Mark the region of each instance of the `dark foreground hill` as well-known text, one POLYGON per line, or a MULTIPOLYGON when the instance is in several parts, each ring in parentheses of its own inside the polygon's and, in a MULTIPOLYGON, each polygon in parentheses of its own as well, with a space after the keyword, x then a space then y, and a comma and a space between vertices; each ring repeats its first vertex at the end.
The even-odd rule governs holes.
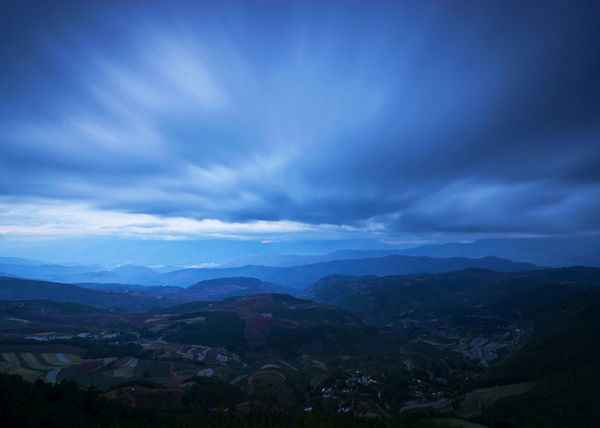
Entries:
POLYGON ((505 363, 491 370, 482 380, 481 386, 513 384, 520 382, 535 382, 535 388, 524 394, 505 398, 482 410, 479 421, 490 426, 505 426, 562 428, 567 426, 580 427, 600 427, 600 291, 589 291, 575 294, 540 305, 526 311, 522 314, 533 326, 532 339, 524 348, 505 363))

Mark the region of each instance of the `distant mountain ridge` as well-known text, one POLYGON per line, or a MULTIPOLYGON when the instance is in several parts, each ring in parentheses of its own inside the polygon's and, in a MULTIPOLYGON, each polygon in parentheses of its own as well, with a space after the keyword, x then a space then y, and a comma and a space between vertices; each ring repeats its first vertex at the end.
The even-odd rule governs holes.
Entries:
POLYGON ((66 276, 74 276, 84 274, 96 274, 105 272, 107 269, 99 265, 53 264, 45 264, 41 262, 29 261, 24 259, 8 258, 0 258, 0 270, 12 276, 19 277, 27 277, 31 278, 53 280, 52 276, 56 276, 62 278, 66 276))
POLYGON ((163 275, 164 284, 186 286, 204 280, 231 277, 251 277, 288 287, 303 288, 328 275, 335 274, 356 276, 373 275, 378 276, 449 272, 469 268, 482 268, 502 272, 509 272, 541 269, 541 267, 532 264, 512 262, 508 260, 494 257, 487 257, 479 259, 455 258, 441 259, 423 256, 419 257, 396 255, 392 255, 380 258, 373 258, 342 260, 290 267, 247 266, 236 268, 206 269, 187 269, 168 273, 163 275))
MULTIPOLYGON (((479 259, 457 258, 447 258, 443 259, 421 256, 388 255, 384 257, 370 258, 351 258, 290 267, 278 267, 250 265, 236 268, 218 268, 184 269, 163 273, 151 268, 139 266, 124 266, 108 271, 97 265, 89 266, 37 265, 33 266, 21 265, 0 264, 0 270, 10 276, 37 280, 76 284, 103 283, 109 284, 160 285, 187 287, 202 281, 221 278, 250 277, 281 286, 295 288, 303 288, 323 277, 333 274, 358 276, 373 275, 377 276, 448 272, 473 267, 489 269, 501 272, 540 269, 537 265, 518 263, 494 257, 487 257, 479 259)), ((329 257, 358 256, 364 252, 344 251, 333 254, 329 257)))
POLYGON ((287 267, 346 259, 377 258, 392 255, 425 256, 440 258, 460 257, 475 258, 481 258, 491 256, 507 259, 516 262, 530 263, 542 266, 559 267, 582 265, 587 266, 600 267, 600 237, 564 237, 560 238, 525 238, 503 239, 484 239, 469 243, 426 244, 407 249, 403 248, 382 250, 341 250, 322 255, 306 256, 270 252, 233 260, 222 267, 241 267, 247 265, 261 265, 277 267, 287 267))
POLYGON ((17 265, 28 265, 32 266, 46 264, 50 264, 45 262, 16 257, 6 257, 0 256, 0 265, 4 264, 17 265))
POLYGON ((543 266, 558 267, 564 267, 580 265, 594 267, 600 267, 600 236, 592 237, 528 238, 502 239, 488 239, 478 240, 472 243, 453 243, 425 245, 410 249, 399 251, 400 254, 415 256, 450 257, 462 257, 477 258, 491 255, 516 261, 531 263, 543 266))
POLYGON ((403 250, 398 249, 394 250, 341 250, 323 255, 317 255, 311 256, 287 254, 281 254, 274 252, 270 252, 254 256, 236 259, 226 264, 217 268, 224 268, 241 267, 251 265, 258 265, 276 267, 291 267, 330 261, 371 258, 379 258, 391 255, 403 255, 403 250))
POLYGON ((106 291, 87 289, 75 285, 52 282, 0 277, 0 300, 48 300, 60 302, 70 302, 94 306, 105 309, 118 308, 130 311, 147 311, 156 306, 171 305, 185 302, 184 299, 171 298, 168 302, 160 296, 156 297, 147 294, 106 291))
MULTIPOLYGON (((37 299, 46 299, 58 301, 69 301, 104 308, 119 308, 138 311, 147 310, 155 306, 166 306, 198 300, 220 300, 225 298, 265 293, 285 293, 297 296, 302 288, 332 274, 364 277, 365 275, 381 277, 403 274, 408 275, 429 272, 433 273, 454 271, 469 268, 482 268, 500 272, 509 272, 539 269, 537 266, 510 262, 506 260, 491 257, 480 259, 455 258, 451 259, 438 259, 426 257, 388 256, 381 258, 333 261, 289 268, 279 268, 260 266, 248 266, 241 268, 217 269, 189 269, 167 273, 158 277, 172 286, 150 286, 114 284, 106 284, 103 291, 97 284, 81 284, 82 286, 53 282, 14 278, 0 278, 0 300, 37 299), (177 289, 173 284, 189 285, 188 289, 177 289)), ((136 273, 139 269, 132 269, 132 274, 136 273)))
POLYGON ((127 265, 108 270, 104 267, 99 265, 53 264, 22 259, 1 257, 0 262, 0 272, 3 276, 73 284, 86 283, 154 285, 161 283, 158 279, 162 273, 177 269, 173 268, 168 269, 164 268, 155 269, 143 266, 127 265))

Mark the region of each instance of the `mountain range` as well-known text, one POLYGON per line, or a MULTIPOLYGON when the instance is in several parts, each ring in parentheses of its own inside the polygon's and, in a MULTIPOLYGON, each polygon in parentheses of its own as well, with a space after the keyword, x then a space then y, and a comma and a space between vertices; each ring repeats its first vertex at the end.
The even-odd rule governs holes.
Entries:
POLYGON ((541 267, 526 263, 518 263, 494 257, 487 257, 479 259, 418 257, 397 255, 389 255, 384 257, 338 260, 291 267, 278 267, 249 265, 241 267, 223 268, 184 269, 163 273, 146 267, 136 266, 119 267, 112 270, 99 270, 98 266, 92 266, 87 273, 85 266, 37 265, 33 266, 9 264, 0 264, 0 271, 9 276, 75 284, 96 283, 154 285, 162 285, 186 287, 202 281, 221 278, 242 277, 251 277, 289 288, 303 288, 328 275, 335 274, 359 276, 368 275, 384 276, 388 275, 448 272, 473 267, 489 269, 501 272, 507 272, 537 269, 541 267))
MULTIPOLYGON (((157 404, 170 396, 178 413, 191 412, 198 379, 207 377, 249 394, 272 411, 286 414, 325 405, 335 415, 350 411, 383 419, 406 415, 411 418, 452 416, 491 426, 571 426, 595 426, 598 405, 598 308, 600 288, 600 268, 580 267, 546 269, 490 257, 481 259, 416 257, 391 255, 385 257, 332 261, 287 268, 252 266, 236 268, 186 270, 190 280, 199 272, 237 272, 254 270, 287 279, 299 274, 302 282, 314 275, 336 270, 347 272, 325 275, 304 288, 297 288, 301 299, 281 293, 279 284, 248 277, 211 278, 193 283, 187 287, 108 284, 77 285, 8 277, 0 278, 0 369, 33 381, 42 379, 62 386, 62 380, 119 389, 109 397, 132 405, 157 404), (405 269, 405 274, 387 274, 405 269)), ((148 269, 128 265, 112 273, 123 275, 149 274, 148 269)), ((401 419, 386 426, 415 426, 401 419)), ((155 275, 159 278, 182 275, 176 271, 155 275)), ((231 405, 241 409, 248 405, 240 398, 231 405)), ((357 426, 340 422, 336 426, 357 426)))
POLYGON ((596 237, 559 237, 553 238, 486 239, 468 243, 429 244, 406 248, 371 250, 341 250, 323 255, 314 255, 308 256, 268 252, 233 260, 222 267, 239 267, 249 265, 260 265, 282 267, 288 267, 337 260, 385 257, 391 255, 426 256, 440 258, 462 257, 471 258, 481 258, 491 256, 502 258, 517 262, 530 263, 542 266, 559 267, 579 265, 600 267, 600 239, 596 237))

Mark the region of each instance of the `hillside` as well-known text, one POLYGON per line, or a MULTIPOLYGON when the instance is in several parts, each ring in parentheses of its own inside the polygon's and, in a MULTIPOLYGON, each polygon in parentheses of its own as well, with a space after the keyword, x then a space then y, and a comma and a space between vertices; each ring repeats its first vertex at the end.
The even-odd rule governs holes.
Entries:
POLYGON ((499 426, 509 422, 515 426, 541 426, 556 428, 567 426, 596 427, 600 422, 600 357, 600 342, 600 291, 579 293, 537 306, 527 311, 524 316, 533 324, 533 334, 527 346, 505 363, 491 370, 482 380, 483 385, 500 385, 525 381, 536 382, 536 387, 529 392, 500 400, 491 406, 483 409, 478 420, 491 426, 499 426))
POLYGON ((260 294, 250 296, 229 298, 213 304, 186 304, 153 311, 160 313, 176 314, 181 311, 182 315, 170 317, 170 320, 194 319, 200 316, 206 319, 205 323, 182 326, 180 330, 172 334, 170 329, 163 329, 160 333, 170 340, 183 343, 207 343, 207 338, 216 333, 215 339, 208 339, 209 343, 224 334, 233 334, 230 345, 236 353, 241 353, 248 359, 264 358, 270 356, 276 356, 292 359, 304 353, 329 354, 341 354, 362 353, 366 348, 372 351, 389 349, 394 342, 398 346, 407 340, 402 333, 395 334, 385 333, 366 325, 361 317, 350 312, 286 295, 274 294, 260 294), (224 314, 235 314, 237 319, 224 314), (230 325, 230 329, 223 326, 230 325))
POLYGON ((400 314, 416 309, 436 306, 445 299, 453 296, 457 293, 476 288, 486 284, 497 283, 509 275, 489 270, 472 268, 454 272, 429 275, 421 275, 417 277, 397 276, 377 277, 373 276, 355 277, 334 275, 323 278, 307 288, 303 293, 301 297, 371 316, 379 322, 385 322, 400 314))
MULTIPOLYGON (((261 281, 255 278, 240 277, 222 278, 201 281, 186 288, 162 286, 172 291, 168 294, 164 294, 165 299, 180 299, 188 301, 219 301, 231 297, 245 296, 254 294, 273 293, 277 293, 296 294, 298 290, 292 289, 261 281)), ((160 288, 162 287, 148 287, 149 289, 160 288)))
MULTIPOLYGON (((146 311, 153 307, 163 305, 167 302, 158 297, 137 292, 131 293, 112 291, 104 291, 88 289, 73 285, 60 283, 11 278, 0 278, 0 300, 37 300, 42 299, 60 302, 70 302, 93 306, 106 309, 117 308, 133 311, 146 311)), ((173 299, 170 305, 185 301, 173 299)))
POLYGON ((424 274, 416 276, 358 277, 332 275, 321 279, 304 290, 302 297, 370 316, 379 322, 385 322, 398 315, 414 309, 440 306, 455 307, 469 307, 484 306, 507 315, 522 308, 569 295, 579 291, 600 286, 600 269, 596 268, 573 267, 569 268, 531 271, 511 273, 502 273, 484 269, 467 269, 455 272, 436 274, 424 274))

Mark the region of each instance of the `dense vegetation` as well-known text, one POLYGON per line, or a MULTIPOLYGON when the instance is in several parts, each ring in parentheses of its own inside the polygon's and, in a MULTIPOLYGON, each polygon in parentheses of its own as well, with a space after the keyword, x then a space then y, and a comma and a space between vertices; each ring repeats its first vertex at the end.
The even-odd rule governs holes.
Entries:
MULTIPOLYGON (((277 399, 271 395, 260 393, 247 397, 238 389, 224 382, 209 379, 195 378, 188 380, 194 384, 179 403, 162 412, 152 407, 132 408, 114 400, 109 400, 102 396, 102 391, 95 387, 82 390, 73 380, 52 384, 39 381, 33 383, 24 381, 21 377, 0 375, 0 419, 3 425, 25 428, 43 427, 48 428, 126 427, 130 428, 143 427, 212 427, 216 428, 285 427, 322 428, 355 427, 359 428, 398 427, 433 427, 432 423, 422 419, 422 414, 415 417, 392 418, 386 421, 357 417, 349 413, 342 413, 329 410, 322 406, 315 407, 313 411, 296 414, 287 414, 270 407, 277 399), (248 397, 246 411, 236 411, 233 406, 248 397)), ((120 386, 137 386, 146 384, 135 381, 120 386)))
POLYGON ((9 427, 47 427, 84 428, 96 426, 131 427, 159 427, 170 423, 169 419, 152 409, 133 409, 116 402, 108 400, 101 396, 102 391, 94 387, 83 390, 73 381, 52 384, 41 381, 33 383, 27 382, 18 376, 12 376, 0 375, 0 419, 3 425, 9 427))

